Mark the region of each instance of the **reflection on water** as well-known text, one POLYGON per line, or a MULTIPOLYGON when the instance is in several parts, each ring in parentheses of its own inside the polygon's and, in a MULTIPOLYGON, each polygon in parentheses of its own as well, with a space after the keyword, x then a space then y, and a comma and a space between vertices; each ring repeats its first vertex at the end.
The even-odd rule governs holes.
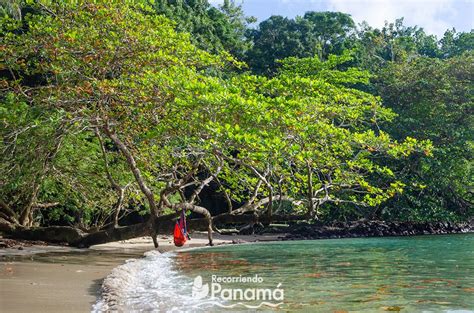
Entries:
POLYGON ((474 312, 474 280, 474 234, 460 235, 405 237, 296 241, 228 246, 177 253, 175 267, 187 276, 191 284, 194 277, 201 274, 204 283, 211 283, 211 275, 228 276, 251 276, 257 274, 265 279, 262 284, 225 284, 225 288, 275 288, 280 282, 285 291, 285 303, 282 309, 293 311, 322 312, 369 311, 434 312, 474 312))

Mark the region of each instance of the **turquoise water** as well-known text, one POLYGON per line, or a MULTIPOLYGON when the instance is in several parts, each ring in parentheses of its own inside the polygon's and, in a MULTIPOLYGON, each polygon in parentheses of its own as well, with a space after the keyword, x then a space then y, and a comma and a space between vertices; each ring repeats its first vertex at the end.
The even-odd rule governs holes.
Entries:
MULTIPOLYGON (((239 282, 219 284, 222 289, 265 289, 276 290, 279 283, 284 293, 284 299, 277 309, 264 305, 259 310, 271 310, 297 312, 380 312, 389 311, 412 312, 474 312, 474 234, 462 235, 347 239, 304 241, 293 241, 225 246, 181 252, 176 254, 173 267, 183 276, 182 280, 187 287, 181 290, 182 293, 190 293, 194 278, 199 275, 202 277, 202 284, 212 288, 212 275, 239 277, 261 277, 260 282, 243 283, 239 282)), ((245 305, 257 305, 262 302, 261 298, 254 301, 242 301, 241 294, 236 294, 237 299, 218 302, 238 311, 248 310, 245 305)), ((206 304, 205 311, 230 311, 212 303, 206 304)), ((280 301, 268 301, 274 305, 280 301)), ((223 296, 218 293, 216 288, 216 297, 223 296)), ((200 300, 206 302, 207 298, 200 300)))

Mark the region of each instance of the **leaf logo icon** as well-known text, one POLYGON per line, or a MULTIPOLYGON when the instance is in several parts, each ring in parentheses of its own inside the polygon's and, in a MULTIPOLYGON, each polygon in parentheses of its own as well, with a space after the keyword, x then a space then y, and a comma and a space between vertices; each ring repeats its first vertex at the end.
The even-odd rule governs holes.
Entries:
POLYGON ((195 299, 199 300, 204 298, 207 297, 207 296, 209 292, 209 288, 208 284, 204 284, 204 286, 202 282, 202 278, 199 274, 194 280, 194 283, 192 289, 192 297, 195 299))

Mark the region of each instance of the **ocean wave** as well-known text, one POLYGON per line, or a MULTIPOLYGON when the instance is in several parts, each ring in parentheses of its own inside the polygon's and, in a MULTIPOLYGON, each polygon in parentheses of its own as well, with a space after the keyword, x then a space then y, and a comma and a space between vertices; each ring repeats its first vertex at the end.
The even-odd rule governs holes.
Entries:
POLYGON ((177 312, 197 311, 193 307, 198 303, 193 299, 191 289, 192 281, 179 273, 173 266, 173 253, 161 253, 154 251, 145 253, 144 258, 128 260, 126 263, 113 269, 111 273, 106 277, 102 285, 102 294, 101 299, 92 307, 92 312, 96 313, 101 312, 177 312))
POLYGON ((278 307, 281 303, 276 304, 265 302, 256 305, 240 303, 229 303, 220 299, 212 298, 204 297, 193 297, 193 287, 196 288, 196 277, 187 277, 175 268, 175 252, 161 253, 154 251, 146 252, 143 258, 126 260, 126 263, 115 268, 111 272, 103 281, 100 300, 93 306, 91 312, 96 313, 109 312, 220 312, 222 308, 230 309, 234 312, 243 312, 249 309, 259 309, 263 307, 269 309, 278 307))

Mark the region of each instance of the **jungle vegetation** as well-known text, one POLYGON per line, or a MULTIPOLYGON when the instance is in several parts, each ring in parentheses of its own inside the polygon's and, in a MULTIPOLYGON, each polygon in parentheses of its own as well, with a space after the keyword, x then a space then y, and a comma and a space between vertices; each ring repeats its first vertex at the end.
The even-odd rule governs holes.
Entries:
POLYGON ((204 0, 84 0, 76 1, 21 0, 0 2, 0 104, 1 130, 0 230, 8 233, 85 245, 143 235, 155 237, 163 221, 174 218, 183 208, 202 218, 210 234, 218 219, 232 222, 249 215, 264 221, 302 219, 310 221, 369 219, 425 221, 453 221, 469 219, 473 214, 472 197, 474 33, 447 30, 441 40, 419 28, 406 26, 401 18, 378 29, 365 24, 357 25, 348 14, 337 12, 309 12, 293 19, 275 15, 257 25, 231 0, 216 8, 204 0), (205 196, 219 199, 213 207, 206 206, 205 196))

